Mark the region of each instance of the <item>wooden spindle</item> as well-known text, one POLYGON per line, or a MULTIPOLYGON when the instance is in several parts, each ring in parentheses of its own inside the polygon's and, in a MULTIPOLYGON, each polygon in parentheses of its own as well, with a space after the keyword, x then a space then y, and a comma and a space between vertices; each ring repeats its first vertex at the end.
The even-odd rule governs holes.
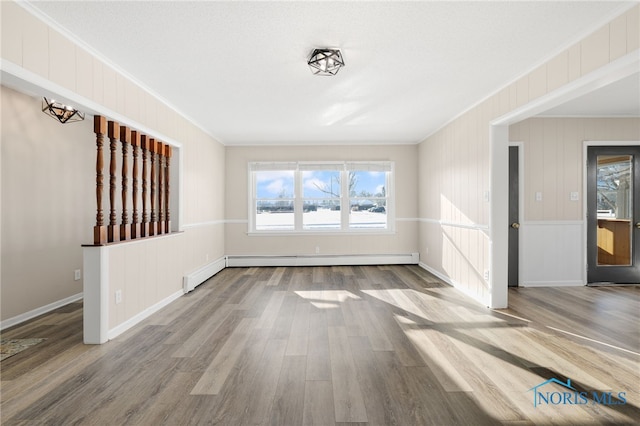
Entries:
POLYGON ((162 142, 158 142, 156 149, 158 154, 158 187, 157 194, 158 198, 157 207, 158 212, 157 215, 157 225, 156 232, 158 235, 164 233, 164 206, 163 202, 164 188, 164 146, 165 146, 162 142))
POLYGON ((139 173, 138 162, 138 155, 140 144, 140 135, 138 131, 133 130, 131 133, 131 140, 133 161, 132 174, 132 220, 130 234, 132 239, 140 238, 140 227, 138 211, 138 184, 139 182, 138 177, 139 173))
POLYGON ((103 245, 107 243, 107 231, 104 225, 104 219, 102 203, 103 193, 103 169, 104 165, 103 154, 103 150, 104 136, 107 132, 107 125, 106 118, 101 116, 94 116, 94 132, 96 136, 97 153, 96 160, 96 203, 97 207, 96 218, 96 224, 94 227, 94 245, 103 245))
POLYGON ((120 241, 131 240, 131 230, 128 219, 128 180, 129 182, 128 173, 128 149, 131 139, 131 130, 126 126, 120 126, 120 141, 122 144, 122 168, 121 172, 122 176, 121 189, 122 209, 120 231, 120 241))
POLYGON ((165 145, 166 170, 165 173, 165 194, 164 198, 165 202, 165 233, 171 233, 170 208, 170 159, 172 155, 172 149, 170 145, 165 145))
POLYGON ((155 207, 156 189, 156 168, 155 164, 156 150, 156 140, 150 137, 149 142, 149 149, 151 164, 150 177, 150 208, 151 212, 150 217, 150 221, 147 235, 150 236, 156 235, 156 222, 157 220, 155 207))
POLYGON ((149 153, 150 139, 147 135, 141 135, 142 159, 142 221, 140 229, 140 235, 143 237, 149 236, 149 220, 147 207, 148 193, 148 181, 147 158, 149 153))
POLYGON ((109 224, 107 228, 108 242, 115 242, 119 241, 119 228, 116 222, 115 196, 116 190, 116 156, 117 142, 119 138, 119 134, 120 128, 117 122, 108 121, 108 134, 110 141, 110 191, 109 195, 110 205, 110 209, 109 224))

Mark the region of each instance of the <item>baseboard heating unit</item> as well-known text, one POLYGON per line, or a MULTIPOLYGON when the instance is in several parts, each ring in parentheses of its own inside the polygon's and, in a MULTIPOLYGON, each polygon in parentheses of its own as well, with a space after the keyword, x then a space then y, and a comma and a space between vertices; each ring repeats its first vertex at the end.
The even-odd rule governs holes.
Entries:
POLYGON ((419 257, 418 253, 409 253, 407 254, 386 254, 364 255, 310 255, 306 256, 300 255, 284 256, 227 256, 227 267, 247 267, 270 266, 335 266, 358 265, 375 265, 398 264, 419 264, 419 257))
POLYGON ((184 294, 194 290, 197 286, 201 284, 211 277, 219 272, 227 266, 225 257, 221 258, 208 264, 200 268, 183 277, 183 286, 184 294))

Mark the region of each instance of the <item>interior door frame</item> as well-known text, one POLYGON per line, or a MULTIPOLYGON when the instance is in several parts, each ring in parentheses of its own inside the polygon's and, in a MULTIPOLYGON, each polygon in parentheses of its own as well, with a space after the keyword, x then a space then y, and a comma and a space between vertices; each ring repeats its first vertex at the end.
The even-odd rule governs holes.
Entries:
POLYGON ((587 197, 588 183, 587 172, 588 174, 588 147, 595 147, 620 146, 635 146, 640 145, 640 141, 583 141, 583 160, 582 164, 583 168, 583 174, 582 178, 583 182, 582 197, 583 219, 583 233, 582 237, 583 241, 582 248, 583 265, 582 278, 584 286, 588 284, 587 270, 588 260, 587 234, 588 230, 588 219, 587 214, 588 210, 588 201, 587 197))
POLYGON ((525 206, 524 189, 525 188, 524 183, 525 178, 524 173, 525 162, 524 159, 524 141, 510 141, 508 144, 509 147, 518 147, 518 222, 520 226, 518 237, 518 287, 522 287, 523 280, 524 252, 524 228, 525 224, 523 219, 525 206))

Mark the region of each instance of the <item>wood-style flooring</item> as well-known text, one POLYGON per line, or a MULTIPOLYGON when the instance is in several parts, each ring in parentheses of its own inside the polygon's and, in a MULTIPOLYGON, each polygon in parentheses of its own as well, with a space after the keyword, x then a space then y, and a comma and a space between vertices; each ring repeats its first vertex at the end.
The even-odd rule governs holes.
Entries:
MULTIPOLYGON (((2 332, 2 338, 47 338, 43 342, 1 362, 1 424, 6 425, 50 424, 55 425, 259 425, 356 425, 637 424, 640 419, 640 287, 528 288, 509 290, 510 309, 490 311, 416 266, 359 266, 353 267, 229 268, 114 340, 99 346, 82 345, 82 304, 77 302, 2 332), (570 383, 577 392, 612 392, 609 405, 589 398, 582 404, 534 404, 535 387, 552 378, 570 383)), ((560 394, 568 389, 557 384, 547 384, 545 391, 560 394)))

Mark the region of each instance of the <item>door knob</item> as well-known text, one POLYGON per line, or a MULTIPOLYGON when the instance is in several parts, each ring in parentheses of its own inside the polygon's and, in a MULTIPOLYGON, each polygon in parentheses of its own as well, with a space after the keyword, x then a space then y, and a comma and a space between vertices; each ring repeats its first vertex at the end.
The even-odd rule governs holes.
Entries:
POLYGON ((638 222, 635 224, 636 228, 640 229, 640 222, 638 222))
MULTIPOLYGON (((510 225, 511 227, 511 228, 515 229, 519 229, 520 225, 519 223, 515 222, 510 225)), ((640 225, 639 223, 638 225, 640 225)))

